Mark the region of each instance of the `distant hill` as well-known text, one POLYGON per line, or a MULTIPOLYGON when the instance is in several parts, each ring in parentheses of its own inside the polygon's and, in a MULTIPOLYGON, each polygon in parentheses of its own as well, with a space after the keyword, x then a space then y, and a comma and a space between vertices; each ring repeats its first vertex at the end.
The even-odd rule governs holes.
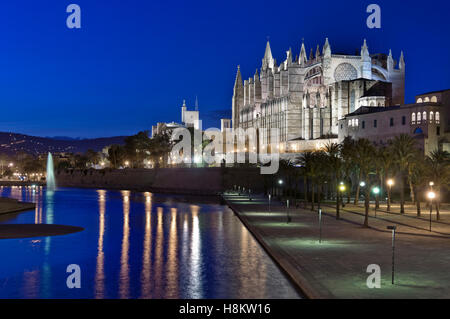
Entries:
POLYGON ((31 136, 22 134, 12 133, 0 132, 0 153, 11 155, 13 155, 21 151, 31 154, 39 154, 51 152, 59 153, 57 152, 83 153, 90 149, 97 151, 101 151, 105 147, 114 144, 124 144, 125 136, 121 136, 104 138, 82 139, 70 139, 39 137, 31 136))

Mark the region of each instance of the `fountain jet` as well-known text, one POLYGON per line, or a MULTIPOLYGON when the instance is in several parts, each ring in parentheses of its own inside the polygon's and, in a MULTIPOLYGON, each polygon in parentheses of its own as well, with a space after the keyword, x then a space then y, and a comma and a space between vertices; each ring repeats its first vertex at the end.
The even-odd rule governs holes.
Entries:
POLYGON ((53 158, 51 153, 48 153, 47 164, 47 175, 46 180, 47 186, 47 190, 52 191, 54 191, 56 188, 56 183, 54 173, 54 169, 53 158))

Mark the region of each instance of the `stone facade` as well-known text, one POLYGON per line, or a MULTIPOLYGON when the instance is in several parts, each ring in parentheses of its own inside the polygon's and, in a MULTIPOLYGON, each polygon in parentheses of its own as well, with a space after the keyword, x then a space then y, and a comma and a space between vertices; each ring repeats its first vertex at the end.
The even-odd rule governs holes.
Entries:
POLYGON ((299 151, 317 147, 321 140, 337 139, 338 131, 338 120, 362 106, 388 106, 404 103, 404 87, 405 65, 402 52, 397 68, 391 53, 370 55, 365 39, 359 55, 333 54, 327 38, 321 52, 318 45, 314 55, 312 51, 308 59, 304 44, 302 44, 299 56, 294 58, 291 48, 286 53, 286 58, 279 66, 272 55, 269 41, 267 43, 262 65, 248 80, 243 81, 239 65, 235 81, 232 102, 232 128, 257 128, 258 144, 264 147, 279 141, 278 149, 282 152, 299 151), (272 128, 279 129, 279 138, 272 137, 268 130, 272 128))
POLYGON ((347 135, 355 139, 366 138, 380 145, 387 144, 395 136, 401 134, 408 134, 414 137, 417 141, 417 145, 423 150, 426 155, 439 148, 450 151, 450 90, 432 92, 416 96, 416 103, 404 105, 387 107, 362 107, 354 112, 347 114, 344 118, 339 121, 339 141, 342 141, 347 135))

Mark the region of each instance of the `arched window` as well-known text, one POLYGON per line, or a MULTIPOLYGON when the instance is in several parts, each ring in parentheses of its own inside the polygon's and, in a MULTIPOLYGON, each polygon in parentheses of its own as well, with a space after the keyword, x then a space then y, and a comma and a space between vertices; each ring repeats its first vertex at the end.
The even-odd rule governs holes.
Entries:
POLYGON ((438 112, 436 112, 435 116, 435 120, 438 125, 440 122, 440 113, 438 112))
POLYGON ((427 118, 427 114, 424 110, 423 114, 422 118, 423 116, 423 121, 425 122, 427 118))
POLYGON ((352 123, 350 119, 348 122, 348 127, 351 127, 351 123, 352 123))
POLYGON ((430 101, 429 97, 425 97, 424 100, 425 103, 430 101))
POLYGON ((418 98, 420 99, 417 99, 417 103, 423 103, 423 102, 422 98, 418 98))
POLYGON ((417 114, 417 124, 420 124, 421 122, 421 114, 419 111, 417 114))
POLYGON ((415 124, 416 118, 416 114, 413 112, 411 116, 411 124, 415 124))
POLYGON ((417 127, 414 131, 414 134, 422 134, 423 132, 423 130, 422 129, 418 127, 418 129, 417 127))
POLYGON ((431 98, 431 102, 436 103, 437 102, 437 98, 438 97, 434 96, 431 98))
POLYGON ((358 119, 355 119, 355 126, 358 127, 359 126, 358 121, 358 119))
POLYGON ((429 120, 430 124, 432 122, 434 117, 434 113, 431 111, 430 110, 429 120))

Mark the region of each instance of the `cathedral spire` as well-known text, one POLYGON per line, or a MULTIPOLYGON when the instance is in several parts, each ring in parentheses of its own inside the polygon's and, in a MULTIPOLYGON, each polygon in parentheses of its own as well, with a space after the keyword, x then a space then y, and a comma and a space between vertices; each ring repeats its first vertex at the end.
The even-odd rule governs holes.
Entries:
POLYGON ((240 66, 238 64, 237 71, 234 87, 236 88, 240 87, 244 87, 243 86, 242 78, 240 70, 240 66))
POLYGON ((259 78, 258 69, 256 69, 254 76, 254 82, 256 82, 260 80, 259 78))
POLYGON ((302 44, 300 54, 299 60, 299 64, 302 64, 307 62, 307 57, 305 48, 303 40, 302 39, 302 44))
POLYGON ((313 60, 314 59, 313 52, 312 46, 310 50, 309 60, 313 60))
POLYGON ((316 50, 315 54, 315 58, 318 59, 320 55, 320 51, 319 46, 318 44, 316 50))
POLYGON ((403 51, 401 51, 401 53, 399 63, 399 68, 400 70, 404 70, 405 66, 404 55, 403 56, 403 51))
POLYGON ((264 69, 269 68, 273 68, 274 66, 274 61, 271 50, 269 41, 268 39, 266 46, 264 57, 262 61, 262 68, 264 69))
POLYGON ((195 111, 198 111, 198 98, 196 95, 195 102, 195 111))
POLYGON ((292 49, 290 47, 289 50, 286 52, 287 56, 287 65, 291 65, 293 61, 292 53, 292 49))
POLYGON ((269 60, 273 59, 273 58, 272 54, 269 40, 268 39, 266 46, 264 58, 265 60, 269 60))
POLYGON ((361 57, 367 57, 369 56, 369 52, 368 47, 366 41, 366 39, 364 39, 363 46, 361 48, 361 57))
POLYGON ((326 38, 325 43, 323 47, 322 54, 325 56, 331 56, 331 48, 329 43, 328 38, 326 38))
POLYGON ((390 48, 389 53, 387 60, 387 68, 389 72, 393 70, 394 68, 394 63, 392 55, 392 52, 390 48))

